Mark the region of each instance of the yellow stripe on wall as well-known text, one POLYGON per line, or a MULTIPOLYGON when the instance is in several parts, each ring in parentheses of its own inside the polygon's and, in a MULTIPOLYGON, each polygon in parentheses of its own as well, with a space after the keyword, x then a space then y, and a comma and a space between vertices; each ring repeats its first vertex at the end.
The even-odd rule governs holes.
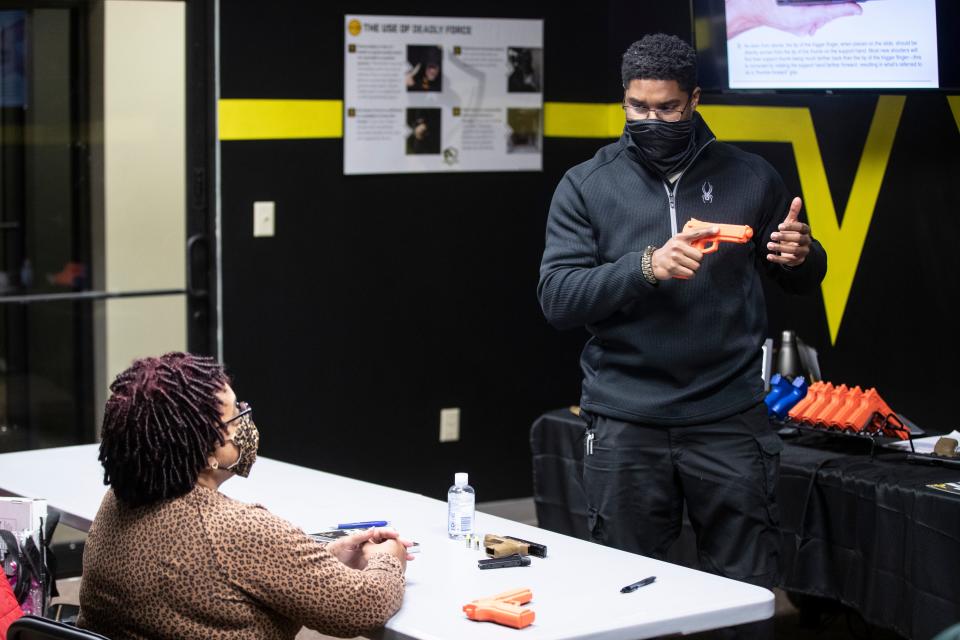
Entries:
MULTIPOLYGON (((272 100, 250 99, 220 99, 219 104, 219 140, 249 140, 339 138, 343 136, 343 100, 272 100)), ((622 133, 624 118, 620 103, 605 104, 548 102, 544 104, 544 136, 549 137, 592 138, 617 138, 622 133)))
MULTIPOLYGON (((832 343, 836 342, 904 105, 903 96, 880 96, 844 214, 842 228, 838 221, 810 112, 807 107, 766 107, 746 105, 701 105, 699 109, 719 140, 748 142, 778 142, 791 144, 795 155, 808 218, 815 234, 824 246, 829 256, 829 269, 822 286, 827 321, 832 343)), ((237 140, 338 138, 343 136, 343 102, 339 100, 257 100, 225 99, 220 101, 220 140, 237 140)), ((544 133, 545 137, 615 139, 623 132, 624 116, 620 103, 583 103, 545 102, 544 107, 544 133)), ((949 104, 960 127, 960 96, 948 96, 949 104)))
POLYGON ((624 114, 620 103, 609 104, 546 102, 544 106, 544 136, 549 137, 582 138, 617 138, 622 134, 624 123, 624 114))
POLYGON ((343 134, 343 102, 339 100, 272 100, 250 99, 220 99, 219 104, 219 140, 305 139, 316 138, 341 138, 343 134))

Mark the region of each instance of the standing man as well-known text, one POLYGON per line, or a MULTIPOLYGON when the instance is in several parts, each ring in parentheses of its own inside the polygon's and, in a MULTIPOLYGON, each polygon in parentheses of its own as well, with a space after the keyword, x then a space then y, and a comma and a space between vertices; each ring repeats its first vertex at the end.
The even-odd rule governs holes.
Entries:
POLYGON ((782 444, 768 424, 761 373, 761 345, 768 331, 760 271, 768 273, 786 292, 813 293, 826 273, 826 253, 799 218, 801 199, 790 197, 778 173, 762 158, 717 141, 696 109, 701 94, 696 81, 696 54, 690 45, 676 37, 657 33, 632 44, 623 56, 622 71, 626 125, 620 140, 599 150, 594 158, 569 170, 556 189, 550 208, 538 293, 547 320, 559 329, 585 326, 591 335, 580 357, 583 376, 581 406, 588 423, 585 439, 584 478, 591 536, 596 542, 661 559, 680 532, 684 502, 695 531, 702 570, 770 588, 778 582, 780 536, 775 496, 782 444), (691 244, 717 230, 681 231, 691 217, 708 222, 751 226, 755 235, 745 244, 724 243, 717 252, 705 256, 691 244))

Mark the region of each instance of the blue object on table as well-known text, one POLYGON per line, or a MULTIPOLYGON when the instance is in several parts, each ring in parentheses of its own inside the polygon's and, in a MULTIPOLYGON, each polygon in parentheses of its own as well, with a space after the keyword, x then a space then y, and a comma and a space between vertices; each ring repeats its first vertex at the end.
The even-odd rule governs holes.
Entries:
POLYGON ((768 393, 764 400, 768 408, 768 414, 772 416, 773 412, 772 408, 777 401, 785 394, 789 392, 791 387, 790 382, 786 377, 778 373, 773 375, 770 381, 770 385, 771 389, 768 393))
POLYGON ((346 523, 337 524, 337 529, 363 529, 375 527, 383 527, 389 525, 388 521, 381 520, 379 521, 370 521, 346 523))
POLYGON ((770 413, 782 421, 786 418, 789 411, 801 400, 806 396, 808 389, 808 385, 806 380, 803 376, 799 376, 793 380, 786 392, 780 395, 772 405, 768 405, 770 413))

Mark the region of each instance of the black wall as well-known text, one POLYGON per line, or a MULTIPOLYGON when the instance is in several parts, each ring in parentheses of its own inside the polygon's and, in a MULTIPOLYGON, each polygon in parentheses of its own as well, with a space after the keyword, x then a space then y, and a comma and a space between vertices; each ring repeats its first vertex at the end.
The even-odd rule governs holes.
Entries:
MULTIPOLYGON (((529 426, 545 410, 577 402, 579 395, 578 355, 586 333, 553 331, 542 318, 535 294, 548 203, 565 169, 590 157, 606 140, 546 138, 543 173, 484 173, 445 175, 342 176, 342 140, 236 141, 222 142, 223 274, 225 359, 240 397, 255 404, 264 455, 441 497, 457 471, 469 471, 480 501, 531 495, 529 426), (252 202, 271 199, 277 203, 276 237, 252 238, 252 202), (438 443, 440 408, 461 407, 461 441, 438 443)), ((959 356, 947 305, 956 298, 958 263, 950 232, 960 199, 956 193, 958 132, 942 94, 909 97, 837 345, 831 347, 821 299, 792 300, 771 291, 771 334, 789 326, 820 349, 823 374, 832 381, 876 387, 894 408, 929 427, 949 427, 950 364, 959 356)), ((612 2, 579 9, 525 2, 492 2, 458 11, 446 3, 392 4, 221 1, 221 98, 343 99, 343 17, 344 13, 529 18, 545 19, 545 101, 606 102, 619 101, 619 57, 628 44, 647 31, 667 31, 689 38, 689 13, 680 1, 666 9, 652 3, 612 2)), ((838 215, 843 213, 877 96, 773 97, 711 96, 706 103, 799 104, 811 107, 838 215)), ((744 144, 771 160, 798 194, 801 186, 789 144, 744 144)))

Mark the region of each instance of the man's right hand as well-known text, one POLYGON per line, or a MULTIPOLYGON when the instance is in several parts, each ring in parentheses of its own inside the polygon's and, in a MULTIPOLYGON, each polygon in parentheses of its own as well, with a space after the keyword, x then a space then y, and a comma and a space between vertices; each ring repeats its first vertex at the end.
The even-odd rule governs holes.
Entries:
POLYGON ((710 227, 687 232, 680 232, 652 254, 651 260, 654 276, 659 280, 665 280, 678 277, 688 279, 693 277, 699 268, 704 254, 692 245, 693 241, 709 236, 718 234, 720 231, 719 227, 710 227))

